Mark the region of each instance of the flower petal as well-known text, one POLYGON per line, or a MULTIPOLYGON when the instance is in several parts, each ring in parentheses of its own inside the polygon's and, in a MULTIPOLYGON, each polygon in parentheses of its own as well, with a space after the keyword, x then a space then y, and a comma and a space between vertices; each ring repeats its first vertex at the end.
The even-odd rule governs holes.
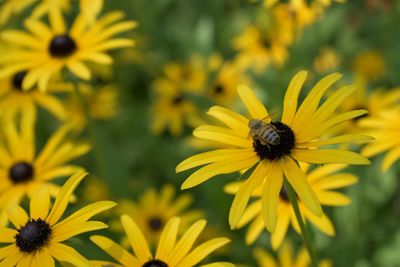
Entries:
POLYGON ((294 76, 290 82, 285 95, 284 101, 284 105, 282 118, 282 122, 290 126, 293 120, 297 109, 298 99, 299 94, 304 83, 307 77, 307 72, 305 71, 300 71, 294 76))
POLYGON ((133 250, 138 259, 142 262, 147 262, 148 260, 152 258, 152 256, 146 240, 143 234, 139 228, 136 224, 129 216, 125 215, 124 215, 120 217, 126 234, 133 250))
POLYGON ((246 86, 242 85, 238 87, 237 91, 242 101, 243 102, 252 118, 264 119, 264 118, 268 117, 268 112, 265 107, 259 100, 252 90, 246 86))
POLYGON ((317 149, 313 150, 307 149, 293 149, 291 154, 293 158, 299 161, 310 163, 318 164, 335 163, 341 163, 359 165, 369 165, 370 161, 366 158, 354 152, 350 151, 335 149, 317 149))

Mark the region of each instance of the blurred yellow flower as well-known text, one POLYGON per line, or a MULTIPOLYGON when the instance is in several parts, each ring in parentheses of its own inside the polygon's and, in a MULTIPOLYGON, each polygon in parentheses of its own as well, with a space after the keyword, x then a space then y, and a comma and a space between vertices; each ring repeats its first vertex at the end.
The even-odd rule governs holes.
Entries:
POLYGON ((353 71, 357 77, 363 81, 373 81, 378 79, 383 76, 385 72, 386 66, 385 60, 380 52, 376 51, 368 50, 370 51, 365 51, 356 56, 354 60, 352 65, 353 71))
POLYGON ((22 84, 26 74, 25 70, 17 73, 12 76, 0 81, 0 109, 5 116, 13 116, 19 113, 24 113, 36 108, 38 106, 45 109, 61 120, 66 120, 67 114, 64 103, 60 99, 55 96, 55 93, 67 91, 67 85, 51 80, 47 92, 41 92, 38 90, 33 89, 28 91, 22 90, 22 84))
MULTIPOLYGON (((176 217, 169 220, 163 229, 154 257, 147 242, 145 235, 134 221, 128 215, 122 215, 121 221, 130 244, 135 255, 133 255, 108 238, 100 236, 92 236, 91 240, 113 258, 125 267, 139 266, 186 267, 196 266, 206 257, 215 250, 230 242, 230 240, 222 237, 209 240, 197 246, 193 247, 196 240, 206 226, 206 220, 200 220, 195 223, 178 239, 177 238, 180 228, 180 218, 176 217)), ((234 267, 234 264, 223 262, 215 262, 204 266, 227 267, 234 267)))
POLYGON ((52 180, 70 175, 81 169, 81 167, 68 164, 68 162, 88 152, 91 147, 86 143, 80 143, 69 140, 68 135, 71 131, 70 126, 63 126, 50 137, 40 153, 36 154, 36 142, 34 130, 36 117, 34 110, 29 110, 21 114, 21 118, 7 119, 2 123, 2 146, 0 149, 0 155, 2 163, 0 166, 0 210, 4 211, 4 209, 11 205, 20 203, 24 196, 31 198, 35 190, 42 185, 48 185, 50 196, 56 196, 61 188, 52 182, 52 180))
POLYGON ((400 127, 399 123, 400 119, 400 113, 399 106, 391 110, 382 111, 378 116, 366 118, 360 121, 360 126, 368 133, 375 138, 375 141, 365 146, 361 152, 364 155, 369 157, 386 152, 387 152, 383 159, 381 167, 383 172, 387 171, 390 167, 398 161, 400 157, 400 127))
POLYGON ((326 73, 334 71, 340 64, 342 59, 341 58, 339 54, 333 48, 329 47, 325 47, 321 48, 318 55, 314 60, 314 69, 319 73, 326 73))
MULTIPOLYGON (((257 263, 257 267, 307 267, 311 266, 311 261, 307 252, 305 248, 301 248, 297 255, 294 255, 293 246, 289 241, 285 241, 278 253, 278 256, 276 260, 269 252, 268 253, 265 249, 258 247, 253 250, 253 254, 255 259, 257 263)), ((330 260, 325 259, 318 262, 318 267, 332 267, 333 265, 330 260)))
POLYGON ((164 69, 163 75, 155 80, 152 85, 153 99, 151 110, 151 129, 153 133, 158 135, 167 130, 174 136, 178 136, 182 134, 185 125, 192 125, 196 119, 197 115, 197 110, 191 98, 195 95, 198 95, 204 91, 205 81, 206 81, 205 64, 204 60, 198 56, 193 56, 188 63, 183 64, 173 63, 167 64, 164 69))
POLYGON ((4 3, 1 3, 0 10, 0 26, 2 26, 8 22, 10 18, 17 15, 21 12, 26 8, 38 0, 5 0, 4 3))
MULTIPOLYGON (((174 199, 176 191, 172 185, 164 185, 158 193, 154 188, 149 189, 142 194, 137 202, 125 199, 120 201, 119 205, 115 211, 120 217, 123 213, 129 215, 138 225, 150 244, 156 244, 159 240, 161 232, 165 225, 172 217, 179 216, 181 219, 180 230, 183 231, 187 230, 191 223, 203 217, 202 211, 196 210, 188 210, 188 208, 192 202, 192 198, 190 195, 186 194, 181 195, 174 199)), ((122 227, 117 220, 112 225, 114 229, 122 231, 122 227)))
MULTIPOLYGON (((117 115, 119 108, 118 101, 119 91, 114 84, 102 85, 97 88, 96 87, 86 83, 79 83, 78 86, 82 96, 87 99, 89 114, 93 119, 100 120, 109 120, 113 118, 117 115)), ((72 90, 65 103, 67 114, 68 123, 75 129, 79 131, 83 130, 88 125, 87 117, 81 101, 75 93, 72 90)))
POLYGON ((49 190, 46 186, 42 186, 35 191, 30 202, 30 216, 26 213, 24 209, 17 205, 12 206, 8 210, 8 214, 14 228, 0 228, 1 243, 8 245, 1 248, 0 261, 0 266, 54 266, 54 258, 59 262, 67 262, 73 264, 74 266, 87 267, 91 266, 87 259, 86 259, 72 247, 61 243, 65 242, 73 237, 86 232, 107 228, 107 225, 98 221, 89 221, 93 216, 101 212, 109 209, 117 204, 110 201, 97 202, 84 207, 62 220, 60 220, 66 209, 73 192, 86 174, 79 172, 70 177, 58 193, 54 203, 51 207, 49 190))
POLYGON ((17 30, 7 30, 1 33, 1 38, 13 47, 12 53, 4 54, 0 55, 0 79, 17 73, 21 71, 28 71, 22 85, 24 90, 32 89, 37 84, 40 91, 45 91, 47 87, 49 80, 53 75, 59 73, 66 67, 74 76, 86 80, 91 79, 91 71, 83 62, 92 62, 100 64, 111 64, 113 60, 106 52, 112 49, 130 46, 134 45, 134 41, 126 38, 116 38, 115 35, 132 29, 136 27, 137 23, 133 21, 119 22, 123 17, 123 13, 119 12, 112 12, 104 16, 93 24, 89 24, 82 14, 79 14, 68 31, 61 13, 59 10, 54 10, 49 15, 50 27, 38 19, 27 19, 24 24, 29 31, 29 33, 17 30))
POLYGON ((225 174, 248 170, 249 177, 240 187, 234 199, 229 216, 229 221, 231 228, 236 228, 241 219, 251 195, 259 186, 265 182, 262 194, 262 211, 267 229, 272 233, 275 229, 278 211, 279 193, 285 178, 293 187, 304 206, 317 216, 322 216, 322 210, 318 199, 307 180, 305 175, 298 165, 299 162, 318 164, 337 163, 362 165, 370 164, 369 160, 358 154, 344 149, 318 149, 323 146, 345 143, 359 142, 372 139, 367 136, 358 134, 335 136, 328 139, 320 138, 324 133, 343 122, 365 114, 366 110, 355 110, 338 114, 335 112, 345 98, 349 96, 355 89, 354 85, 345 86, 339 89, 320 105, 324 93, 343 76, 337 73, 326 76, 314 86, 298 108, 298 99, 304 82, 307 76, 307 72, 301 71, 294 76, 287 89, 284 100, 284 109, 281 121, 272 121, 266 108, 248 87, 239 87, 238 93, 249 113, 250 119, 230 110, 216 106, 211 108, 208 114, 227 126, 204 125, 197 128, 193 133, 197 138, 215 141, 225 145, 225 148, 199 154, 186 159, 175 168, 179 172, 202 166, 187 178, 181 188, 186 189, 196 186, 220 174, 225 174), (275 138, 270 141, 272 134, 275 138))
MULTIPOLYGON (((357 182, 357 177, 349 173, 337 173, 347 166, 343 165, 332 164, 320 167, 310 170, 308 165, 302 164, 301 166, 306 175, 306 179, 315 193, 320 203, 327 206, 344 206, 350 204, 350 199, 345 195, 333 190, 341 189, 354 184, 357 182)), ((289 200, 285 186, 283 185, 279 193, 277 221, 277 225, 275 230, 271 235, 271 243, 274 250, 278 249, 283 242, 290 224, 299 234, 300 231, 293 208, 289 200)), ((237 227, 241 228, 248 224, 250 224, 246 234, 246 244, 253 244, 266 227, 266 223, 262 211, 262 187, 265 185, 261 185, 252 194, 253 201, 246 209, 237 227)), ((329 218, 325 213, 320 217, 316 216, 312 213, 299 200, 299 208, 302 215, 320 230, 326 234, 332 236, 335 232, 333 224, 329 218)), ((235 182, 225 186, 225 191, 230 194, 236 194, 240 186, 244 182, 235 182)))

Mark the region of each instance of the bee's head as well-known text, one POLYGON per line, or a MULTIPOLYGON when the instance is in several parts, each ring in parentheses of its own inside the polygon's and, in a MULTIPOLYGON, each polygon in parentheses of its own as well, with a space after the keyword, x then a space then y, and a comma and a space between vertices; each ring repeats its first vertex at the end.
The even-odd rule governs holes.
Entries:
POLYGON ((252 129, 257 129, 261 127, 262 125, 262 121, 257 119, 253 119, 249 121, 248 127, 252 129))

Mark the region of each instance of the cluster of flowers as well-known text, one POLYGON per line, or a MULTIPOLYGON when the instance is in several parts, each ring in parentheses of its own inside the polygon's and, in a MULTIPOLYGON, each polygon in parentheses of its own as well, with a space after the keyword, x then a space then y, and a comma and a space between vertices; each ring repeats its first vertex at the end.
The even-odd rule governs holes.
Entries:
MULTIPOLYGON (((164 186, 159 194, 152 190, 145 192, 138 204, 123 200, 115 210, 121 217, 110 226, 127 234, 121 245, 104 236, 91 236, 90 240, 112 257, 117 263, 88 260, 65 242, 80 234, 109 227, 104 222, 90 220, 94 216, 115 207, 117 203, 110 201, 94 202, 63 218, 68 205, 77 201, 74 192, 87 173, 80 167, 69 162, 91 150, 90 143, 74 141, 72 136, 80 133, 93 118, 108 118, 116 115, 116 88, 109 84, 112 74, 109 68, 103 69, 98 65, 111 65, 113 61, 108 50, 134 46, 133 40, 116 36, 137 27, 136 21, 123 21, 123 13, 117 11, 100 16, 103 0, 80 0, 78 13, 70 26, 66 25, 64 15, 72 10, 70 0, 8 0, 0 6, 1 41, 0 70, 0 103, 2 130, 0 136, 0 266, 55 266, 55 261, 76 266, 110 266, 177 267, 196 266, 215 250, 230 242, 226 237, 208 238, 198 243, 206 224, 201 211, 187 209, 191 202, 190 196, 184 195, 174 200, 174 187, 164 186), (35 129, 38 106, 47 110, 63 124, 48 140, 41 152, 37 154, 35 129), (25 30, 13 30, 7 27, 12 17, 27 8, 32 8, 32 15, 24 21, 25 30), (53 182, 58 178, 71 176, 61 187, 53 182), (55 94, 67 95, 65 99, 55 94), (132 253, 125 250, 130 245, 132 253), (25 199, 30 203, 24 208, 25 199)), ((307 240, 307 226, 309 221, 329 236, 335 233, 333 224, 321 206, 343 206, 350 203, 350 198, 336 190, 355 184, 358 179, 355 175, 342 171, 349 165, 367 165, 371 162, 366 158, 388 150, 381 169, 386 172, 400 157, 399 127, 396 123, 400 118, 400 89, 393 89, 390 93, 377 90, 367 95, 365 75, 360 75, 360 86, 350 85, 330 90, 342 75, 335 73, 322 78, 299 104, 301 90, 307 79, 307 71, 299 71, 290 82, 285 95, 281 120, 275 120, 253 91, 245 71, 254 67, 256 72, 261 72, 271 64, 281 67, 287 57, 287 48, 302 29, 316 18, 331 1, 315 1, 310 5, 302 1, 279 2, 266 0, 268 19, 279 23, 266 33, 255 25, 250 26, 233 42, 238 54, 232 62, 224 62, 218 54, 206 60, 194 56, 187 64, 169 63, 164 69, 164 76, 156 80, 153 85, 156 102, 153 112, 159 115, 153 122, 153 130, 159 134, 166 126, 174 136, 182 132, 182 114, 191 114, 191 125, 199 125, 195 107, 188 99, 188 95, 200 93, 204 96, 203 87, 211 88, 205 95, 215 103, 230 107, 238 95, 249 114, 243 115, 222 106, 212 106, 207 113, 218 123, 202 125, 194 130, 194 137, 207 141, 215 150, 198 154, 183 161, 175 169, 180 172, 199 167, 182 185, 182 189, 192 188, 220 174, 241 173, 238 181, 227 184, 224 190, 234 196, 229 216, 230 228, 235 229, 250 224, 246 237, 246 244, 253 244, 265 228, 270 234, 273 249, 281 248, 282 258, 291 261, 291 244, 283 241, 290 225, 307 240), (355 143, 368 143, 359 153, 350 151, 355 143), (356 92, 360 97, 349 99, 356 92)), ((260 266, 278 266, 265 250, 258 248, 253 252, 260 266)), ((299 251, 298 259, 289 264, 297 266, 314 260, 311 247, 299 251)), ((235 266, 227 262, 215 262, 201 266, 235 266)), ((330 261, 321 261, 319 266, 330 266, 330 261)))

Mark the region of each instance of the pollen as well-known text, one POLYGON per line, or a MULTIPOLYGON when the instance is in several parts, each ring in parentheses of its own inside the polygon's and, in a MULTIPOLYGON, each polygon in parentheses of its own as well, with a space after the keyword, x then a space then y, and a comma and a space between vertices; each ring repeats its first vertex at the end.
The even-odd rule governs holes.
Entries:
POLYGON ((27 253, 33 252, 41 248, 47 244, 50 238, 51 234, 51 228, 47 222, 39 218, 38 220, 33 219, 29 220, 24 226, 20 228, 15 236, 16 242, 17 247, 19 248, 21 252, 29 252, 27 253))
POLYGON ((295 145, 295 135, 293 131, 290 127, 283 123, 278 121, 272 122, 270 123, 275 127, 280 138, 280 144, 276 145, 267 144, 269 145, 263 145, 259 140, 255 139, 253 142, 253 146, 254 150, 260 158, 260 159, 264 159, 273 160, 279 159, 286 155, 290 154, 295 145))

